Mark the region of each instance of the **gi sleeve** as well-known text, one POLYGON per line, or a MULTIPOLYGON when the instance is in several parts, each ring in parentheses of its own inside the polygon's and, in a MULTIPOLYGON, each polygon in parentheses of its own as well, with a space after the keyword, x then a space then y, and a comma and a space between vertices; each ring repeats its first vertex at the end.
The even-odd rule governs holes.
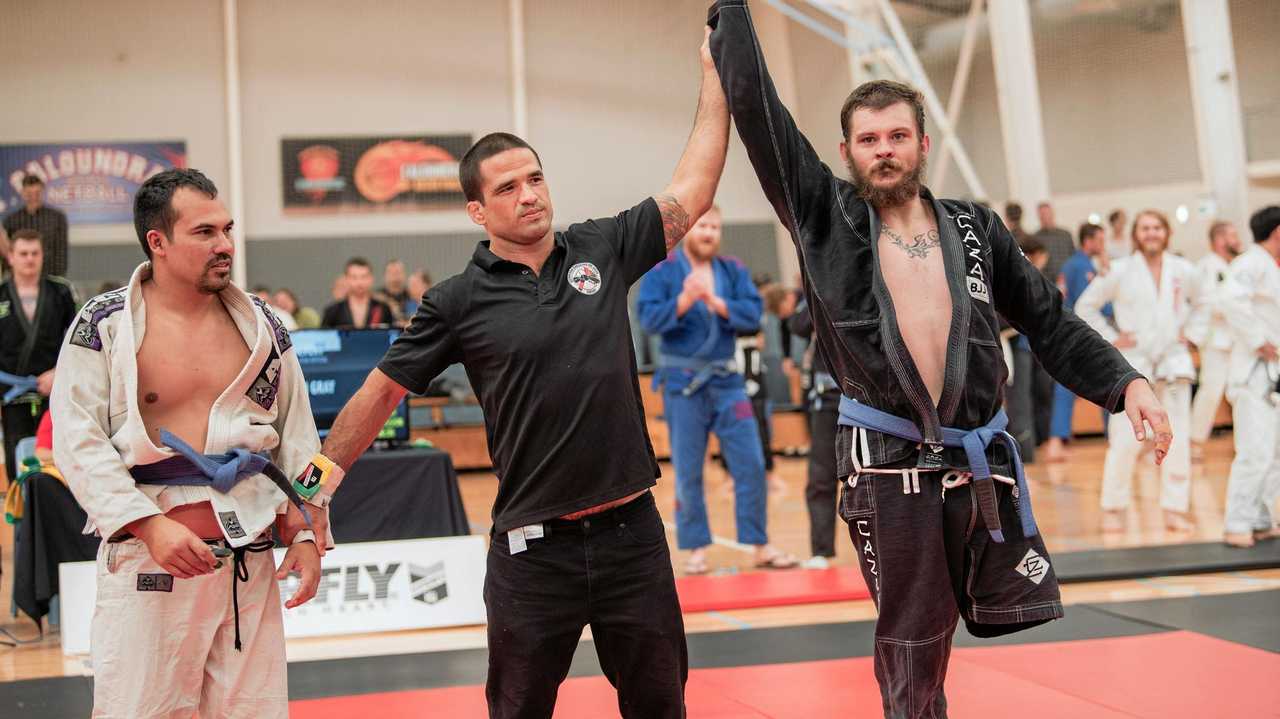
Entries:
MULTIPOLYGON (((161 513, 157 505, 138 488, 109 436, 109 401, 112 377, 110 359, 112 349, 110 333, 99 324, 100 350, 71 342, 76 330, 67 333, 60 353, 51 396, 51 409, 54 428, 54 460, 76 499, 105 539, 115 535, 131 522, 161 513)), ((80 322, 93 322, 92 307, 82 313, 80 322)))

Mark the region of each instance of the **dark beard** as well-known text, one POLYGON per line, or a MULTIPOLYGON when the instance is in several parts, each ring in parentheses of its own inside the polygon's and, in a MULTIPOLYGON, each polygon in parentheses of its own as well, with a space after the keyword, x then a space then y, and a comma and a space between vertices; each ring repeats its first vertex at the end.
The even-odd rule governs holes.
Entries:
MULTIPOLYGON (((899 182, 888 188, 875 187, 867 177, 860 174, 850 156, 845 157, 847 167, 857 195, 877 208, 902 206, 918 195, 921 186, 920 179, 926 167, 926 159, 921 151, 919 163, 914 168, 905 174, 899 182)), ((884 165, 884 160, 872 166, 872 172, 884 165)), ((901 168, 901 163, 895 160, 889 161, 897 168, 901 168)))

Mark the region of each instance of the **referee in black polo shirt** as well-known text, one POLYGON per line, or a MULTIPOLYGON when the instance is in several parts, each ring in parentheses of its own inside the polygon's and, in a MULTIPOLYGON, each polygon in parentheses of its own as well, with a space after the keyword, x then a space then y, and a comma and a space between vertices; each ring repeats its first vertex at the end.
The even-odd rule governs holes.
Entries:
POLYGON ((484 411, 489 449, 499 481, 485 584, 490 660, 486 692, 491 717, 549 717, 583 629, 590 624, 603 672, 616 689, 623 717, 683 717, 688 654, 663 523, 649 489, 660 475, 645 425, 628 317, 627 289, 664 257, 712 202, 725 159, 728 130, 727 105, 705 41, 701 92, 693 132, 667 189, 616 216, 574 224, 553 233, 551 196, 536 152, 520 138, 504 133, 488 134, 469 149, 459 166, 469 217, 488 234, 463 272, 428 290, 410 325, 337 418, 322 453, 345 469, 368 447, 387 416, 409 391, 420 392, 451 363, 463 363, 484 411))

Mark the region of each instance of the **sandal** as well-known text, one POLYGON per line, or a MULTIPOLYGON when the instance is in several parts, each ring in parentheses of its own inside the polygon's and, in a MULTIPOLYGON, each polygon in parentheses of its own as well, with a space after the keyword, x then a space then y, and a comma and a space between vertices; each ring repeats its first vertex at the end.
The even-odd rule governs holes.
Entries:
POLYGON ((706 559, 705 555, 698 555, 694 554, 689 556, 684 563, 683 571, 686 576, 693 575, 702 575, 709 573, 709 565, 706 559))
POLYGON ((790 569, 799 566, 799 560, 790 554, 776 550, 774 550, 764 558, 755 562, 754 566, 758 569, 790 569))

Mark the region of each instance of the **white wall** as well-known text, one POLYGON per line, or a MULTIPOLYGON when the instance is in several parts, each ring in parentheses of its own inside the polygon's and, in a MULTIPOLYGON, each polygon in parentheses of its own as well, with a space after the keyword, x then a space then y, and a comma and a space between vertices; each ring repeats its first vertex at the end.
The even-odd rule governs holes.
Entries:
MULTIPOLYGON (((0 76, 0 97, 5 97, 5 110, 0 115, 0 137, 5 142, 141 141, 178 139, 186 141, 190 165, 204 170, 217 182, 224 182, 227 175, 221 5, 207 0, 175 0, 162 5, 141 0, 7 3, 0 13, 0 48, 4 48, 4 71, 0 76)), ((71 243, 100 242, 137 243, 131 224, 70 228, 71 243)))

